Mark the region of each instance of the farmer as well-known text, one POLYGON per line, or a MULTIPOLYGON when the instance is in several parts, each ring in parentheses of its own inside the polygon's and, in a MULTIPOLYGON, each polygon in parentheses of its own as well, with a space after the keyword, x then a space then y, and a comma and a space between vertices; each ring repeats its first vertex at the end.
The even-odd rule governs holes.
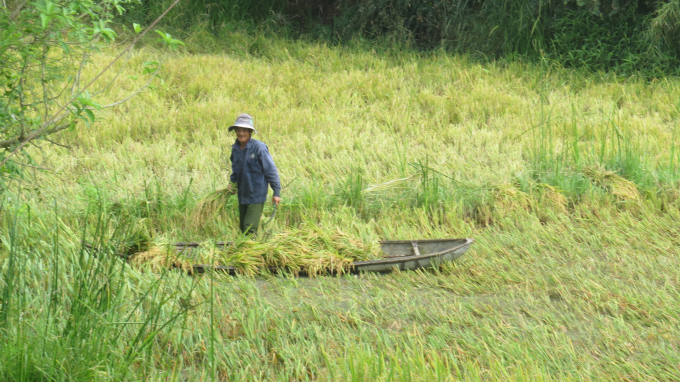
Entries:
POLYGON ((281 187, 277 169, 266 145, 262 142, 251 138, 252 132, 257 133, 253 125, 253 118, 247 114, 240 114, 233 125, 229 127, 229 131, 235 131, 237 140, 232 146, 231 160, 232 166, 231 182, 236 184, 239 203, 240 227, 241 231, 246 234, 256 235, 268 191, 267 185, 271 186, 273 193, 272 203, 277 207, 281 201, 280 194, 281 187))

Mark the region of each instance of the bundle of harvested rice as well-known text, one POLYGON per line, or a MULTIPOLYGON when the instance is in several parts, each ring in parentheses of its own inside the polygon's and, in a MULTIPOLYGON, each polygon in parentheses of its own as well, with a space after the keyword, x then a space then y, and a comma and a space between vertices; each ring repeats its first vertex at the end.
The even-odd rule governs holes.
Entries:
POLYGON ((412 181, 417 175, 414 175, 409 177, 396 179, 382 183, 377 185, 373 185, 369 187, 362 191, 362 193, 371 193, 385 191, 392 191, 397 188, 406 188, 406 185, 412 181))
POLYGON ((140 266, 147 267, 155 271, 171 268, 179 268, 186 272, 191 271, 193 265, 189 261, 180 257, 172 250, 168 248, 163 248, 156 246, 146 251, 137 253, 128 259, 132 265, 140 267, 140 266))
POLYGON ((556 188, 547 184, 542 183, 537 185, 539 191, 541 203, 546 206, 551 207, 556 210, 563 213, 567 211, 567 205, 568 201, 566 197, 556 188))
POLYGON ((305 224, 301 228, 273 235, 267 242, 243 241, 225 249, 218 254, 208 253, 198 256, 206 261, 216 258, 218 263, 237 267, 242 273, 253 274, 264 268, 283 268, 296 272, 304 271, 311 276, 326 273, 343 273, 347 271, 353 262, 379 258, 380 250, 378 242, 366 242, 343 233, 338 229, 327 231, 319 227, 305 224))
POLYGON ((327 230, 315 225, 307 224, 297 229, 283 232, 275 235, 265 242, 259 242, 251 240, 241 240, 225 248, 217 248, 206 243, 190 253, 180 253, 158 246, 136 254, 129 259, 131 263, 138 266, 145 265, 157 270, 172 267, 190 270, 193 263, 234 266, 243 274, 256 274, 265 269, 286 269, 295 273, 304 272, 311 276, 328 273, 344 274, 354 261, 372 260, 380 257, 380 247, 377 241, 365 241, 351 236, 337 229, 327 230))
POLYGON ((640 199, 640 194, 635 184, 617 174, 613 171, 609 171, 599 166, 594 165, 592 166, 583 167, 583 174, 589 178, 594 183, 616 197, 620 201, 636 201, 640 199))
POLYGON ((236 190, 233 188, 224 188, 210 193, 201 199, 192 214, 191 221, 195 226, 202 226, 207 222, 211 220, 215 217, 225 213, 227 204, 231 196, 236 194, 236 190))
POLYGON ((511 184, 500 184, 494 187, 494 207, 496 211, 507 213, 517 211, 528 211, 532 206, 532 200, 530 196, 513 185, 511 184))

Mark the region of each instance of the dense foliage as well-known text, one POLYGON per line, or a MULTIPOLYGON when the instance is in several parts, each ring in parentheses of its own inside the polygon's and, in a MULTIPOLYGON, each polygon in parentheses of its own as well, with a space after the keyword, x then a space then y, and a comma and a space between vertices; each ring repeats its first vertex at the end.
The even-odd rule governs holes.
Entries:
MULTIPOLYGON (((542 0, 268 0, 258 1, 210 1, 200 0, 180 4, 181 11, 174 14, 169 21, 177 29, 189 32, 198 27, 206 27, 216 34, 243 26, 289 33, 340 42, 356 38, 376 38, 413 46, 418 49, 444 49, 448 51, 469 53, 490 58, 522 56, 534 59, 545 57, 567 67, 584 67, 595 70, 613 70, 623 73, 641 72, 645 74, 674 73, 678 65, 680 2, 676 0, 659 1, 649 0, 558 1, 542 0)), ((168 2, 141 1, 128 17, 140 22, 156 12, 168 2)))
MULTIPOLYGON (((94 120, 93 108, 97 107, 87 92, 79 94, 77 73, 79 65, 87 61, 87 54, 95 50, 100 40, 112 41, 117 34, 107 25, 117 7, 122 11, 118 1, 105 1, 97 5, 92 1, 55 1, 45 0, 33 3, 21 2, 11 2, 0 9, 0 78, 2 82, 0 102, 0 148, 4 149, 0 159, 4 159, 8 152, 30 139, 50 134, 74 126, 76 120, 81 119, 88 124, 94 120), (60 112, 63 102, 67 101, 74 96, 70 106, 60 112)), ((11 161, 3 168, 3 172, 16 172, 16 168, 11 161)))

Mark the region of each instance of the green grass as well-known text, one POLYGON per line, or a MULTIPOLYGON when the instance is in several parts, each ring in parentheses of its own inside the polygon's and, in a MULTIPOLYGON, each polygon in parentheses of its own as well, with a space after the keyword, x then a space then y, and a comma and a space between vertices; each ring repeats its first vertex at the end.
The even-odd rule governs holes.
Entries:
MULTIPOLYGON (((132 69, 159 54, 164 63, 163 84, 113 111, 100 112, 96 125, 62 135, 59 142, 70 147, 48 146, 32 151, 37 163, 50 168, 50 172, 31 171, 3 198, 0 297, 0 379, 13 381, 68 380, 496 380, 654 380, 680 380, 678 218, 677 100, 680 94, 677 78, 647 82, 517 63, 474 64, 461 57, 374 52, 289 42, 271 45, 268 57, 160 53, 147 48, 131 57, 132 69), (226 130, 240 112, 251 113, 280 170, 284 200, 271 226, 274 234, 292 232, 308 223, 329 234, 339 229, 360 240, 471 237, 477 241, 462 259, 437 270, 376 275, 306 278, 264 274, 257 278, 208 275, 194 277, 127 266, 106 245, 139 241, 147 235, 154 244, 188 240, 234 240, 237 236, 236 199, 228 199, 224 214, 200 225, 191 223, 200 198, 227 185, 231 137, 226 130), (105 244, 96 257, 82 245, 83 241, 105 244)), ((111 101, 134 89, 135 80, 127 77, 104 93, 111 101)), ((111 58, 104 52, 95 62, 111 58)))

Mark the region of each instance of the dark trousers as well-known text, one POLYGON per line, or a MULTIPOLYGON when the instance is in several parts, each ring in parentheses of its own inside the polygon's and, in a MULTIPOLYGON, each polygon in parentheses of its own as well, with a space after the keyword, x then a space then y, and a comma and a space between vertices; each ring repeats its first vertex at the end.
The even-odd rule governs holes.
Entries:
POLYGON ((239 204, 240 226, 241 232, 251 235, 255 235, 257 232, 262 214, 263 210, 264 203, 257 204, 239 204))

